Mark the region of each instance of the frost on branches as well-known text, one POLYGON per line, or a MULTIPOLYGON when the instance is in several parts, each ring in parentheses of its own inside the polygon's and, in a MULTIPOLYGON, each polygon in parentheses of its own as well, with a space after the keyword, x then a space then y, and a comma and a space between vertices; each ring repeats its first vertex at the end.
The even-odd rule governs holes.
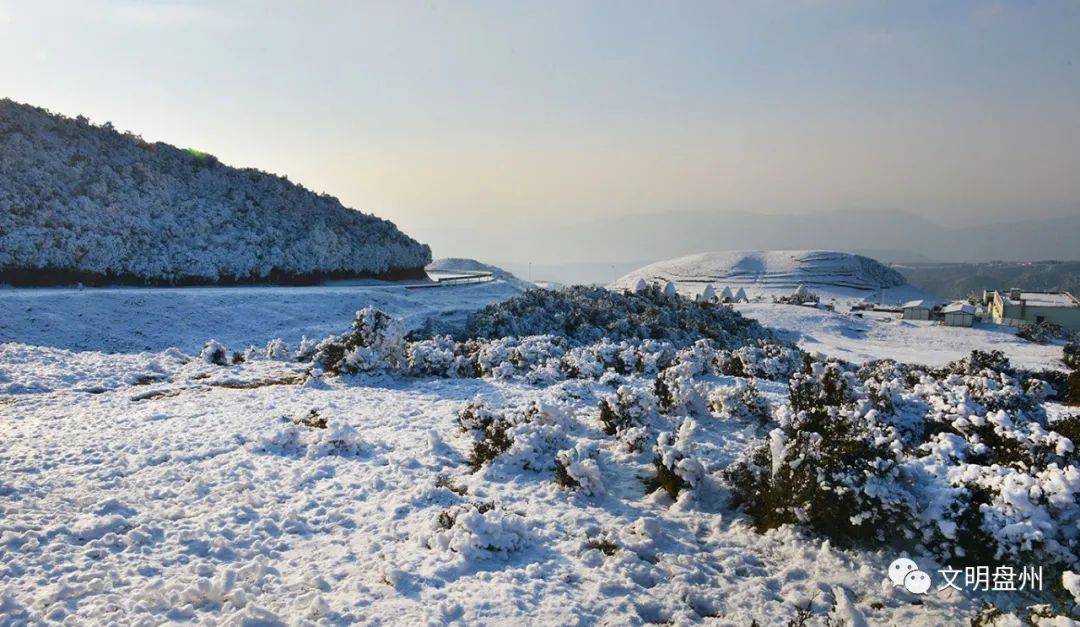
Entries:
POLYGON ((332 196, 315 193, 278 176, 256 170, 227 167, 210 155, 161 143, 147 143, 137 136, 90 124, 85 118, 72 119, 0 98, 0 218, 0 278, 30 283, 119 282, 155 284, 197 284, 262 281, 309 282, 323 277, 413 275, 431 261, 430 249, 400 232, 391 222, 344 207, 332 196))

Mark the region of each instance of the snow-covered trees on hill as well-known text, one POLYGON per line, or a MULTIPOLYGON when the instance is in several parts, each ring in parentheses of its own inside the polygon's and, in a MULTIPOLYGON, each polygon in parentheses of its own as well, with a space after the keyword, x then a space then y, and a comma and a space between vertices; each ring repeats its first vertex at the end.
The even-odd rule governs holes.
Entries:
POLYGON ((315 193, 278 176, 256 170, 227 167, 208 154, 160 143, 149 143, 134 135, 115 131, 110 125, 96 126, 81 117, 73 119, 0 98, 0 282, 45 283, 97 280, 170 284, 261 281, 301 281, 334 276, 407 275, 418 273, 431 261, 430 249, 400 232, 394 223, 347 208, 330 195, 315 193))

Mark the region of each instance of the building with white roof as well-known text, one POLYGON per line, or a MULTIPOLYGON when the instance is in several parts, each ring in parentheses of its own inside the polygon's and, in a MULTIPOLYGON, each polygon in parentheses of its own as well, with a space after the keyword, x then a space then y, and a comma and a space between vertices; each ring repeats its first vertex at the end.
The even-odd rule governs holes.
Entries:
POLYGON ((1049 322, 1060 326, 1069 331, 1080 331, 1080 301, 1069 292, 1046 292, 1012 289, 1006 292, 993 291, 984 293, 984 301, 987 305, 990 317, 995 323, 1021 326, 1043 322, 1049 322))
POLYGON ((975 306, 963 301, 958 301, 950 304, 942 309, 943 321, 946 326, 972 327, 974 323, 977 311, 975 306))

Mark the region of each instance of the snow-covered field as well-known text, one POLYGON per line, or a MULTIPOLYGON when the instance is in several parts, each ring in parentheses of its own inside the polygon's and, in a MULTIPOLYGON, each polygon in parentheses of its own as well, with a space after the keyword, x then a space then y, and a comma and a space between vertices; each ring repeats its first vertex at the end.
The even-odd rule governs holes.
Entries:
POLYGON ((938 366, 965 357, 973 350, 1000 350, 1017 366, 1033 369, 1052 368, 1063 369, 1061 344, 1036 344, 1017 337, 1015 328, 983 322, 971 328, 945 326, 935 321, 903 320, 896 314, 867 311, 858 317, 846 311, 832 311, 810 307, 750 303, 734 305, 737 310, 769 327, 785 331, 807 352, 818 352, 858 363, 883 359, 933 366, 938 366))
POLYGON ((212 337, 236 349, 280 338, 295 345, 304 335, 317 339, 346 328, 357 310, 370 305, 405 320, 407 326, 434 317, 447 323, 461 320, 468 312, 520 292, 520 288, 501 281, 448 288, 410 289, 395 285, 367 282, 343 283, 312 287, 87 288, 83 290, 68 288, 0 289, 0 343, 12 342, 82 351, 119 352, 159 351, 172 347, 195 352, 212 337))
MULTIPOLYGON (((702 463, 693 486, 674 500, 661 489, 648 495, 644 483, 654 469, 652 445, 632 451, 626 436, 610 437, 597 417, 597 401, 613 390, 609 379, 447 378, 387 374, 303 377, 311 363, 261 358, 223 367, 192 358, 211 336, 237 350, 280 337, 295 348, 298 339, 343 332, 359 308, 373 305, 416 326, 429 317, 459 321, 464 313, 517 292, 499 282, 420 291, 373 287, 0 291, 0 623, 147 624, 186 622, 241 624, 362 623, 391 624, 638 624, 650 622, 776 625, 808 612, 808 624, 966 624, 986 598, 950 590, 919 596, 889 583, 887 569, 896 551, 845 549, 790 525, 760 535, 728 501, 729 489, 716 477, 769 430, 746 420, 653 416, 649 428, 673 433, 674 447, 702 463), (475 472, 468 462, 474 437, 459 426, 460 413, 477 397, 495 408, 533 408, 534 418, 515 427, 512 448, 475 472), (555 482, 554 459, 563 459, 580 488, 572 491, 555 482), (304 422, 325 419, 324 429, 304 422)), ((1061 347, 1029 345, 1002 328, 955 329, 774 304, 746 304, 740 311, 793 336, 803 348, 858 362, 884 357, 938 366, 979 349, 1000 349, 1020 367, 1060 367, 1061 347)), ((761 379, 755 385, 773 406, 786 402, 788 383, 761 379)), ((696 380, 712 390, 740 385, 736 377, 705 373, 696 380)), ((656 374, 630 374, 615 381, 649 388, 656 374)), ((925 568, 944 566, 924 556, 925 568)))

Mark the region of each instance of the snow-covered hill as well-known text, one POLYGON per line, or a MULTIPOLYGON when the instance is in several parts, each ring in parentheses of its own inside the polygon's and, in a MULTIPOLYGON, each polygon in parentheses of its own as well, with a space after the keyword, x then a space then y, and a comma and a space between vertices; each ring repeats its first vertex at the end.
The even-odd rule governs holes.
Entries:
POLYGON ((431 260, 430 249, 402 233, 391 222, 344 207, 335 197, 310 191, 277 175, 223 165, 211 155, 162 143, 148 143, 135 135, 117 132, 110 125, 96 126, 81 117, 73 119, 0 98, 0 260, 0 281, 26 284, 100 282, 207 284, 216 282, 305 281, 326 277, 422 275, 422 267, 431 260))
POLYGON ((445 273, 450 274, 457 273, 484 272, 489 273, 494 277, 522 290, 537 287, 533 284, 519 278, 512 273, 500 267, 468 258, 442 258, 432 261, 425 269, 430 273, 445 273))
POLYGON ((698 254, 654 263, 629 273, 613 283, 616 288, 633 288, 640 279, 647 283, 672 282, 682 294, 695 294, 711 283, 718 292, 725 286, 734 291, 742 287, 751 298, 789 294, 800 285, 824 297, 841 299, 874 300, 895 303, 923 296, 921 290, 909 285, 901 274, 868 257, 845 252, 810 250, 806 251, 723 251, 698 254))

